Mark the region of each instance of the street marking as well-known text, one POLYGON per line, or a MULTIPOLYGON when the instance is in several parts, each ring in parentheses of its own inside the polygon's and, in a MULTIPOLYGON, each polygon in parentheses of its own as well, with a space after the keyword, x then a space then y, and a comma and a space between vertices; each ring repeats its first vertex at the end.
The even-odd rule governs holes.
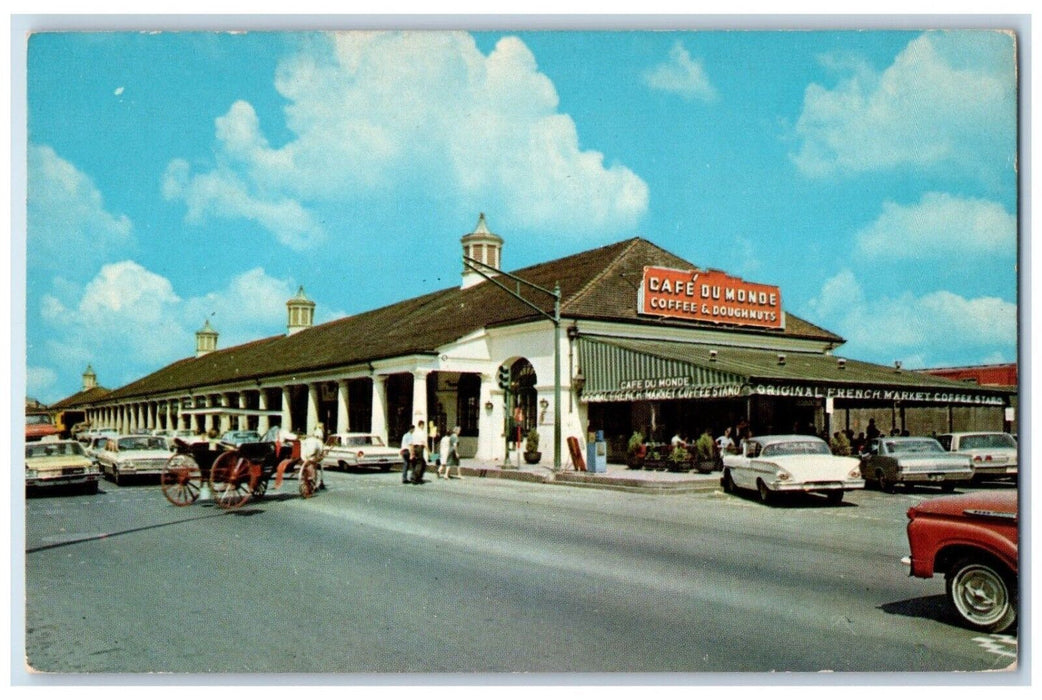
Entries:
POLYGON ((973 641, 984 650, 993 654, 1000 656, 1016 659, 1018 655, 1018 645, 1017 638, 1010 635, 992 634, 991 635, 979 637, 974 637, 973 641))

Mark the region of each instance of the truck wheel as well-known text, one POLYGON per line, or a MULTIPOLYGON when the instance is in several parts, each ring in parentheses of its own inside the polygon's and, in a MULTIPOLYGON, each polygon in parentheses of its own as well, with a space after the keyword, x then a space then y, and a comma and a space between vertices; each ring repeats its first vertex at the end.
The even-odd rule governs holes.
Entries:
POLYGON ((974 558, 965 558, 956 562, 949 570, 946 576, 946 592, 949 600, 964 622, 970 627, 979 631, 997 633, 1007 630, 1016 620, 1015 586, 1013 577, 998 566, 988 561, 974 558))

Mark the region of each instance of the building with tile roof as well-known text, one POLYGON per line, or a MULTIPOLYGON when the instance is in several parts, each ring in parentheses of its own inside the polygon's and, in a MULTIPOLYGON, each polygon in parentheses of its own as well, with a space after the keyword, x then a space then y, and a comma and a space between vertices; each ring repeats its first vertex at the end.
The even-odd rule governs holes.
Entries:
POLYGON ((372 432, 394 445, 417 420, 433 421, 442 433, 460 425, 462 454, 489 460, 508 460, 511 438, 538 430, 548 461, 570 436, 585 444, 589 430, 603 430, 615 440, 637 429, 652 437, 683 428, 693 434, 703 426, 723 427, 745 418, 765 431, 799 424, 827 432, 836 412, 849 407, 960 403, 1001 408, 1009 404, 1009 390, 982 387, 834 356, 844 338, 782 310, 779 290, 704 270, 643 238, 633 238, 507 273, 501 272, 503 239, 490 231, 483 213, 473 231, 460 238, 465 262, 461 284, 327 323, 312 325, 313 303, 301 289, 288 303, 288 332, 222 350, 207 320, 197 336, 197 352, 115 390, 77 400, 95 424, 124 430, 177 427, 206 432, 280 425, 301 431, 372 432), (534 288, 559 291, 559 300, 534 288))

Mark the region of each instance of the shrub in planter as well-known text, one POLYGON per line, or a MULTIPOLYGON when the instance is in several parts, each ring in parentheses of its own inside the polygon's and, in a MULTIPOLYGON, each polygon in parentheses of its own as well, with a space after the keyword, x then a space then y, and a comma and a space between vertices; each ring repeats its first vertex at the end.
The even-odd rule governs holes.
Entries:
POLYGON ((537 429, 533 428, 526 434, 525 449, 523 455, 526 463, 531 464, 537 464, 541 458, 541 453, 538 448, 539 448, 540 437, 537 429))
POLYGON ((643 441, 644 437, 640 431, 635 431, 629 440, 627 446, 627 455, 626 460, 627 466, 631 469, 641 469, 644 465, 647 449, 643 441))
POLYGON ((670 471, 686 471, 691 468, 691 458, 690 454, 686 448, 678 445, 673 448, 668 460, 668 467, 670 471))

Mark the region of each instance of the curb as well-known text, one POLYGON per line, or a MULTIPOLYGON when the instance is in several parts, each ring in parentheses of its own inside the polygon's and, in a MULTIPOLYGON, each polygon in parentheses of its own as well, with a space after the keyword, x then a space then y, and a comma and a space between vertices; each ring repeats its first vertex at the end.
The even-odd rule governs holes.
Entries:
POLYGON ((492 467, 470 467, 461 467, 461 472, 465 475, 478 478, 495 478, 534 483, 648 493, 665 494, 703 492, 711 492, 719 489, 719 478, 715 477, 665 481, 627 477, 612 477, 600 474, 585 472, 540 472, 492 467))

